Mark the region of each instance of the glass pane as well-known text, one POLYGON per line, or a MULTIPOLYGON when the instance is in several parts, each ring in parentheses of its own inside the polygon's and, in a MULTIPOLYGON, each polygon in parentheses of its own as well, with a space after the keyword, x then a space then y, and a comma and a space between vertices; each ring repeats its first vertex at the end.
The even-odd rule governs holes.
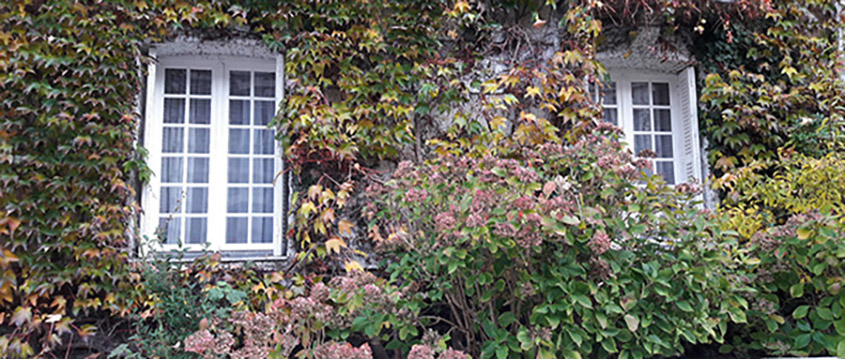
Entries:
POLYGON ((210 129, 204 128, 189 128, 189 132, 188 153, 209 153, 210 129))
POLYGON ((180 98, 164 98, 164 123, 184 123, 185 105, 185 100, 180 98))
POLYGON ((248 204, 249 188, 228 188, 227 199, 227 213, 247 213, 248 209, 248 204))
POLYGON ((186 69, 165 69, 165 94, 186 94, 186 69))
POLYGON ((183 164, 183 158, 164 157, 166 158, 162 158, 161 179, 161 183, 178 183, 182 182, 183 164))
POLYGON ((634 131, 651 131, 651 126, 650 109, 633 109, 634 125, 634 131))
POLYGON ((190 111, 189 122, 193 124, 210 124, 211 103, 211 99, 191 99, 190 107, 190 111))
POLYGON ((273 188, 253 188, 253 207, 252 209, 253 213, 273 213, 273 188))
POLYGON ((206 242, 207 234, 207 218, 188 218, 187 221, 186 233, 187 243, 194 244, 202 244, 206 242))
POLYGON ((187 179, 189 183, 208 183, 209 167, 209 158, 188 158, 188 168, 187 179))
POLYGON ((652 83, 653 97, 654 105, 666 105, 666 106, 670 105, 669 87, 668 83, 652 83))
POLYGON ((181 193, 182 195, 181 187, 162 187, 160 195, 160 206, 159 213, 177 213, 181 212, 181 193))
POLYGON ((598 90, 598 86, 594 83, 590 83, 589 86, 589 93, 590 99, 594 102, 598 102, 598 95, 597 97, 598 90))
POLYGON ((275 73, 271 72, 255 72, 255 93, 254 91, 256 97, 275 97, 275 73))
POLYGON ((230 154, 249 154, 249 138, 250 134, 248 129, 229 129, 229 147, 228 149, 230 154))
POLYGON ((250 72, 242 71, 230 71, 230 95, 235 96, 250 96, 250 72))
POLYGON ((186 201, 186 213, 207 213, 208 205, 208 188, 202 187, 196 187, 192 188, 190 186, 187 190, 186 201))
POLYGON ((191 76, 191 86, 190 93, 196 95, 211 95, 211 70, 191 70, 190 74, 191 76))
POLYGON ((655 138, 655 152, 659 158, 673 158, 672 135, 656 135, 655 138))
POLYGON ((177 244, 180 236, 181 223, 180 218, 171 218, 167 217, 165 218, 159 218, 159 226, 157 230, 157 234, 162 236, 159 238, 163 238, 166 244, 177 244))
POLYGON ((249 158, 228 158, 228 183, 248 183, 249 179, 249 158))
POLYGON ((252 219, 253 220, 252 227, 252 243, 272 243, 273 221, 273 217, 257 217, 252 219))
POLYGON ((661 175, 668 184, 675 184, 674 169, 673 162, 662 161, 656 163, 657 174, 661 175))
POLYGON ((267 126, 270 122, 274 116, 275 112, 275 103, 272 101, 255 101, 255 111, 253 119, 256 126, 267 126))
POLYGON ((266 129, 268 130, 254 130, 254 145, 253 154, 273 154, 274 152, 273 148, 274 142, 273 130, 266 129))
POLYGON ((226 222, 226 243, 247 243, 248 227, 248 218, 239 218, 227 217, 226 222))
POLYGON ((651 135, 635 135, 635 155, 639 156, 642 151, 647 150, 652 150, 652 140, 651 135))
POLYGON ((229 115, 229 124, 236 125, 248 125, 250 117, 250 100, 230 100, 229 115))
POLYGON ((616 86, 615 82, 611 82, 605 84, 601 91, 603 103, 607 105, 617 105, 616 96, 616 86))
POLYGON ((671 124, 671 113, 669 109, 654 109, 655 121, 655 131, 671 132, 672 129, 671 124))
POLYGON ((604 121, 612 124, 618 126, 618 117, 617 109, 613 108, 605 108, 604 111, 604 121))
POLYGON ((266 184, 272 182, 275 175, 274 163, 275 159, 253 159, 253 183, 262 183, 266 184))
POLYGON ((165 127, 163 130, 163 135, 162 152, 167 153, 179 153, 183 152, 183 135, 184 133, 183 128, 177 128, 165 127))
POLYGON ((632 97, 632 101, 634 105, 649 105, 648 83, 640 82, 632 82, 631 85, 632 97))

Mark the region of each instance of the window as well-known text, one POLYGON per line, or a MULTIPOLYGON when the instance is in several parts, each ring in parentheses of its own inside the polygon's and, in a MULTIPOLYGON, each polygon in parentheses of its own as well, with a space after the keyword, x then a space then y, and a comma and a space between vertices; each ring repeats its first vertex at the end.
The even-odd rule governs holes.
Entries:
POLYGON ((270 125, 282 96, 281 59, 275 56, 251 57, 227 54, 217 55, 159 55, 148 78, 147 108, 144 143, 150 154, 148 163, 155 173, 144 193, 143 233, 152 238, 162 234, 164 241, 163 250, 181 243, 190 249, 199 249, 207 246, 213 250, 248 253, 252 256, 282 256, 287 249, 282 234, 283 189, 280 181, 275 180, 282 169, 281 148, 270 125))
POLYGON ((696 101, 695 94, 694 72, 692 68, 688 68, 677 75, 631 71, 610 71, 610 81, 603 84, 600 90, 593 90, 594 96, 599 98, 604 110, 604 120, 622 128, 624 132, 624 139, 629 145, 635 156, 647 152, 651 154, 652 170, 663 177, 670 185, 701 178, 696 101))

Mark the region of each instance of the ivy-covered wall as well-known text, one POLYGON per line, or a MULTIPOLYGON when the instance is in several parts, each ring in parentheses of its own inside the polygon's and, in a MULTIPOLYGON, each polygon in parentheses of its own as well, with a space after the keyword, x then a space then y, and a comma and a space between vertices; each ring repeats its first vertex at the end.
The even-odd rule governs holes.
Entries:
MULTIPOLYGON (((842 56, 835 37, 843 22, 833 0, 723 1, 707 0, 661 1, 547 1, 513 0, 497 2, 437 0, 369 1, 216 1, 146 0, 86 1, 14 0, 0 3, 0 308, 0 351, 25 356, 48 350, 71 335, 86 337, 94 333, 93 318, 123 314, 139 304, 140 292, 126 246, 135 239, 132 220, 139 210, 130 183, 135 175, 147 176, 142 150, 136 146, 138 119, 136 99, 145 73, 142 44, 167 40, 184 33, 206 38, 259 37, 272 50, 285 54, 290 87, 275 121, 298 189, 292 209, 296 219, 292 233, 300 250, 298 270, 325 271, 357 267, 357 256, 345 242, 368 230, 364 219, 356 223, 361 207, 354 194, 386 175, 384 164, 408 158, 419 163, 434 155, 466 153, 476 156, 496 154, 498 143, 534 144, 552 141, 570 143, 593 129, 599 114, 585 93, 586 83, 604 77, 595 53, 602 44, 630 41, 633 36, 607 36, 606 28, 635 29, 644 24, 658 24, 667 37, 691 38, 700 71, 713 74, 700 78, 702 127, 711 145, 710 161, 721 175, 757 159, 776 159, 779 148, 814 156, 837 150, 843 115, 842 56), (508 69, 490 74, 490 58, 508 69), (452 127, 437 127, 442 114, 448 114, 452 127), (511 131, 492 131, 509 122, 511 131)), ((366 237, 377 240, 381 234, 369 231, 366 237)))

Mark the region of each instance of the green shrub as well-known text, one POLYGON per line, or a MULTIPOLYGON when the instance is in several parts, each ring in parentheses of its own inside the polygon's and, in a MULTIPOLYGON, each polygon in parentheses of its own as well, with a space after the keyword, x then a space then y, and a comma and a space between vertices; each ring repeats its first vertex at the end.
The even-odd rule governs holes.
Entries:
MULTIPOLYGON (((405 288, 421 288, 414 298, 432 320, 419 323, 452 333, 453 344, 480 358, 520 356, 545 358, 612 357, 641 358, 682 354, 684 346, 722 340, 729 321, 744 322, 747 302, 736 289, 742 284, 727 272, 734 264, 723 254, 730 243, 722 243, 720 229, 711 223, 716 218, 692 201, 695 192, 688 183, 669 188, 657 177, 641 178, 641 169, 650 166, 647 160, 634 161, 618 140, 600 135, 585 135, 569 147, 549 143, 535 148, 515 148, 498 157, 441 156, 420 167, 403 162, 385 187, 375 186, 369 190, 376 199, 368 210, 373 219, 370 232, 389 259, 386 269, 394 281, 405 288)), ((602 124, 598 131, 616 131, 602 124)))

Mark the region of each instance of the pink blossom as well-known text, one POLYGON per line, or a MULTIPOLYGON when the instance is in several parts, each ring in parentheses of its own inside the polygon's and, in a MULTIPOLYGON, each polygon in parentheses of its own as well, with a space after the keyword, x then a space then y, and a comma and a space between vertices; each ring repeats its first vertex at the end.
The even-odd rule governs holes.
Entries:
POLYGON ((438 359, 468 359, 468 355, 460 351, 449 348, 442 353, 438 356, 438 359))
POLYGON ((530 169, 521 166, 516 168, 515 175, 520 181, 525 182, 533 182, 537 180, 538 176, 536 172, 530 169))
POLYGON ((428 198, 428 192, 424 190, 411 189, 406 192, 405 197, 405 201, 411 203, 420 203, 424 201, 428 198))
POLYGON ((485 225, 486 221, 480 214, 476 213, 471 213, 467 218, 466 223, 468 227, 481 227, 485 225))
POLYGON ((527 196, 522 196, 512 203, 517 208, 524 210, 528 210, 533 208, 535 203, 535 201, 533 197, 527 196))
POLYGON ((407 359, 434 359, 434 351, 432 347, 425 345, 418 344, 413 346, 409 354, 407 359))
POLYGON ((212 335, 208 330, 200 330, 191 335, 185 339, 184 343, 186 351, 195 353, 202 354, 209 350, 213 348, 215 343, 215 339, 212 335))
POLYGON ((454 216, 451 212, 443 212, 435 215, 435 226, 438 231, 444 231, 452 229, 456 223, 454 216))
POLYGON ((606 252, 610 247, 611 242, 610 238, 607 234, 602 231, 597 231, 588 243, 589 246, 595 255, 600 255, 606 252))

